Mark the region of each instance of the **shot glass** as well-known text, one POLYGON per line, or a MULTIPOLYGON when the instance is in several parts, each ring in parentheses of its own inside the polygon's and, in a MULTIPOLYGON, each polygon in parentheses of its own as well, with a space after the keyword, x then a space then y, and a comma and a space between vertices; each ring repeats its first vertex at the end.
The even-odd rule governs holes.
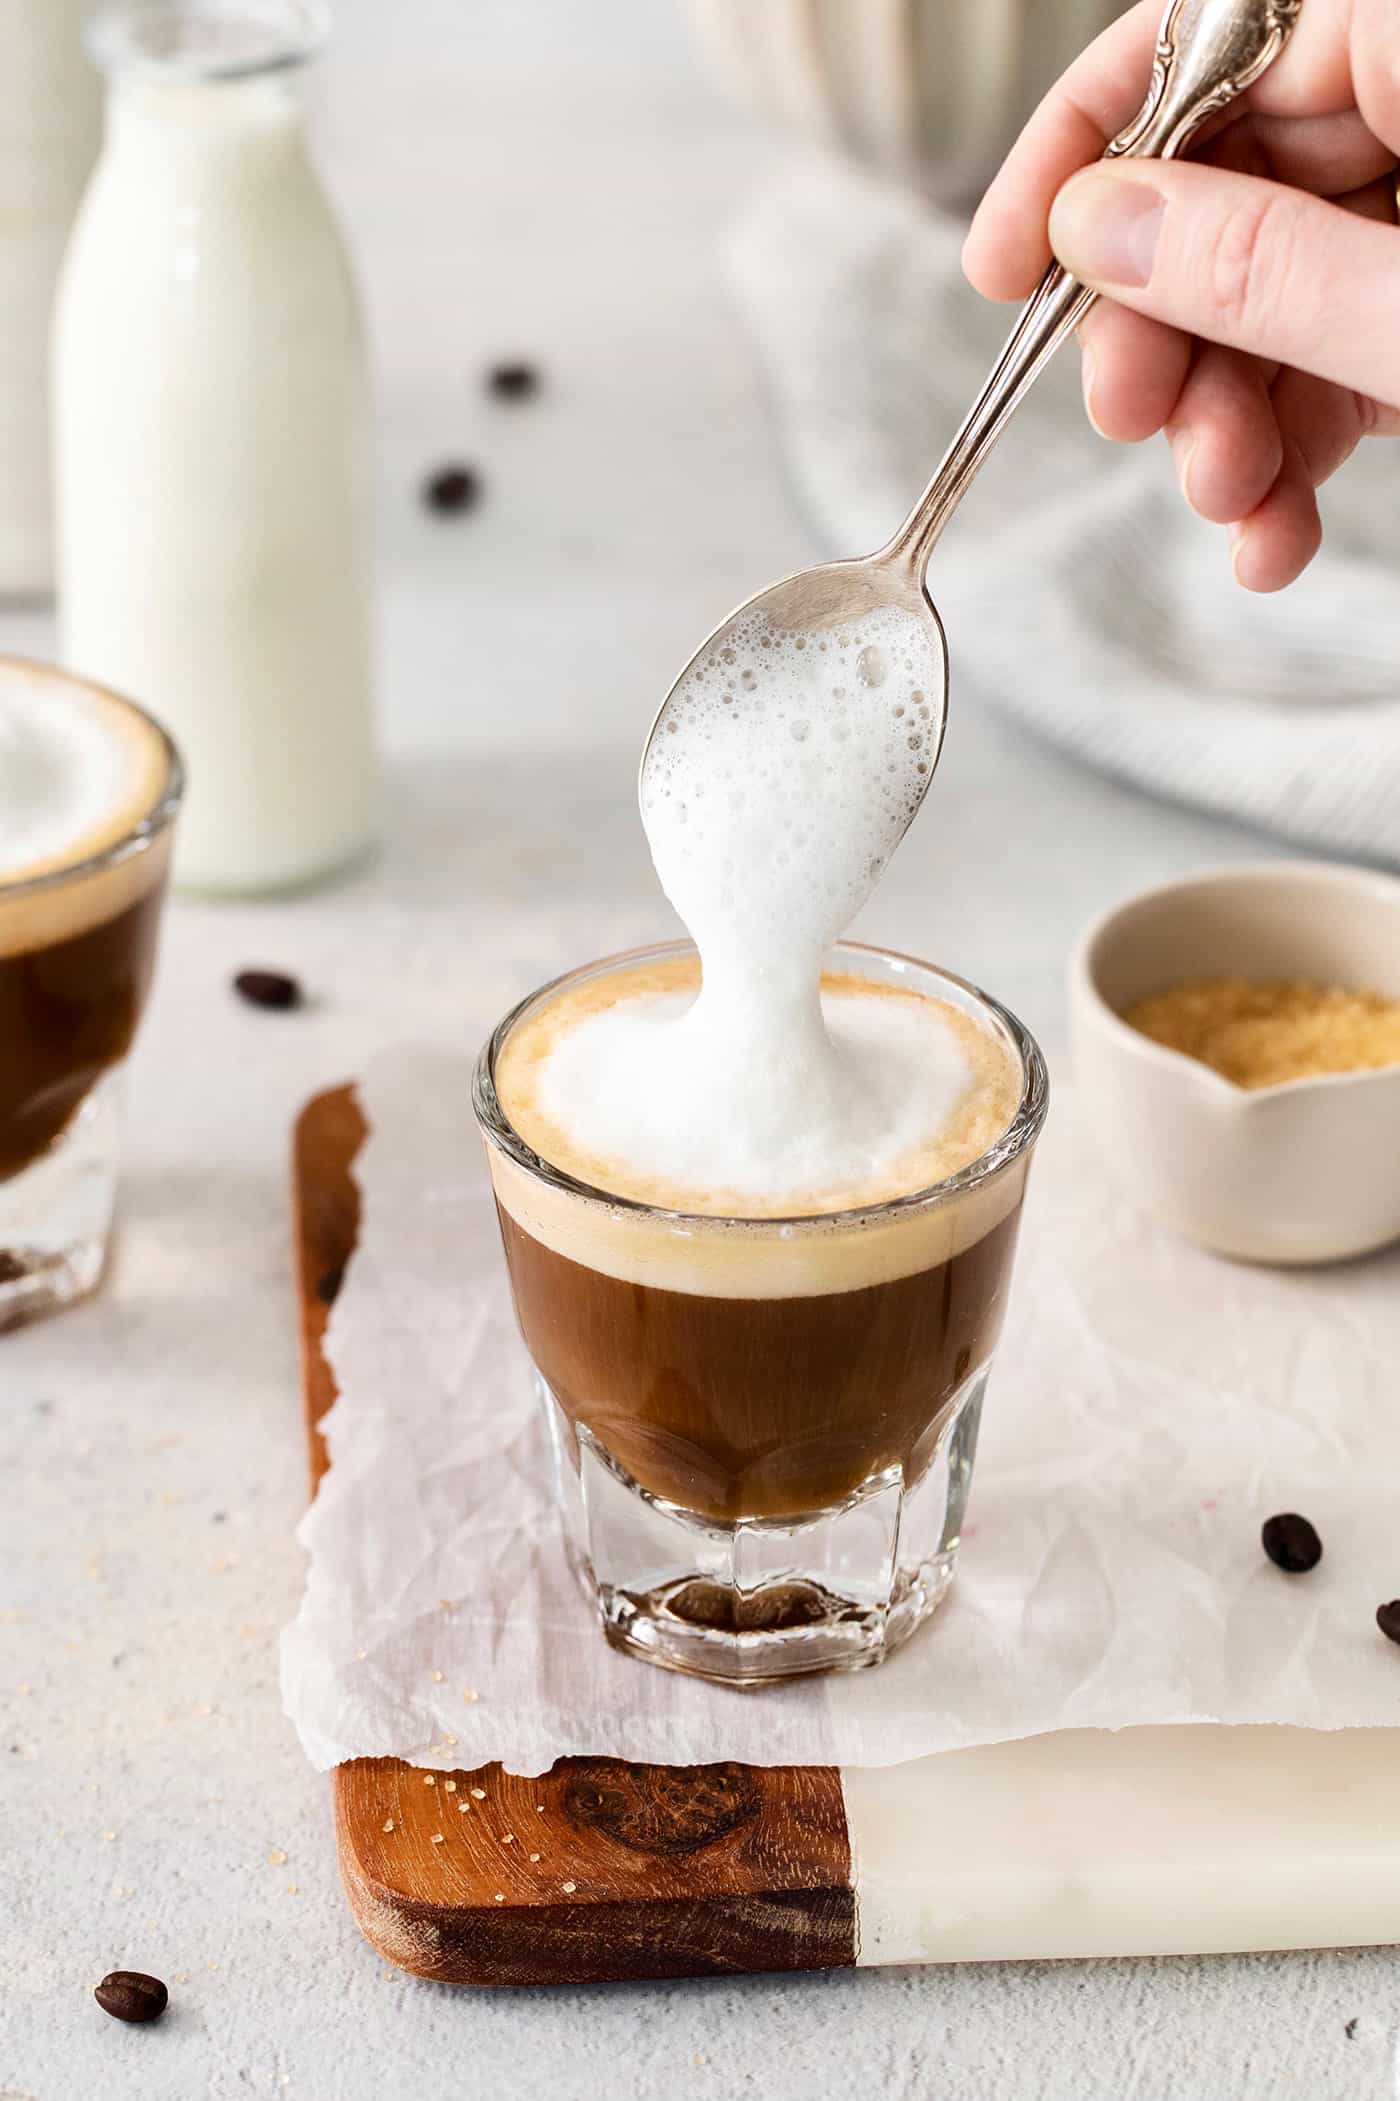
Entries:
POLYGON ((498 1062, 515 1028, 565 991, 607 974, 694 953, 675 943, 598 962, 542 988, 505 1017, 480 1055, 474 1086, 518 1318, 549 1430, 569 1555, 612 1644, 667 1667, 727 1682, 753 1683, 878 1663, 933 1613, 952 1582, 973 1469, 982 1402, 1002 1321, 1028 1168, 1047 1109, 1047 1070, 1033 1038, 1001 1004, 950 974, 898 954, 843 942, 828 959, 833 970, 951 1002, 1002 1043, 1021 1079, 1012 1123, 983 1155, 946 1180, 888 1202, 816 1216, 757 1218, 680 1213, 625 1199, 577 1180, 534 1153, 507 1118, 496 1088, 498 1062))
POLYGON ((169 853, 182 787, 181 759, 165 731, 133 703, 49 668, 0 659, 0 687, 12 677, 41 688, 44 710, 98 705, 128 731, 148 762, 135 805, 95 829, 110 835, 93 851, 89 827, 70 851, 47 856, 39 872, 6 877, 0 853, 0 1330, 67 1305, 94 1290, 105 1266, 115 1201, 122 1070, 141 1016, 153 971, 169 853))

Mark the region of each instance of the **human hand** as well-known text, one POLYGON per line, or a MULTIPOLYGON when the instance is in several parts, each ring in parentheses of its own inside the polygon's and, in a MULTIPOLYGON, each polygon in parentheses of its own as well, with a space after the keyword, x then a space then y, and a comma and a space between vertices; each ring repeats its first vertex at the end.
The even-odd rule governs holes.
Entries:
POLYGON ((1087 168, 1141 105, 1160 19, 1162 0, 1141 0, 1082 55, 1040 105, 982 200, 963 251, 967 277, 987 297, 1020 300, 1034 289, 1052 253, 1078 278, 1104 295, 1080 326, 1086 411, 1103 436, 1132 442, 1165 431, 1186 499, 1202 517, 1229 526, 1236 579, 1251 590, 1271 591, 1295 579, 1318 549, 1322 533, 1315 492, 1367 434, 1400 435, 1400 260, 1395 164, 1400 161, 1400 11, 1393 0, 1305 0, 1288 47, 1261 80, 1223 116, 1191 163, 1125 159, 1087 168))

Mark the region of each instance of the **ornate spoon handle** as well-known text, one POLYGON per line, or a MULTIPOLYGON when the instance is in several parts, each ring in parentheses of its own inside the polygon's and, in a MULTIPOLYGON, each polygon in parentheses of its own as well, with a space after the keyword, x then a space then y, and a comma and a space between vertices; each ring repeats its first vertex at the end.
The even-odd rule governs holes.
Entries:
MULTIPOLYGON (((1106 147, 1103 159, 1125 156, 1171 158, 1181 155, 1204 122, 1255 83, 1287 43, 1303 0, 1169 0, 1159 31, 1148 92, 1140 112, 1106 147)), ((1029 388, 1098 296, 1054 262, 1023 309, 993 369, 925 491, 879 559, 908 563, 920 578, 939 535, 1029 388)))

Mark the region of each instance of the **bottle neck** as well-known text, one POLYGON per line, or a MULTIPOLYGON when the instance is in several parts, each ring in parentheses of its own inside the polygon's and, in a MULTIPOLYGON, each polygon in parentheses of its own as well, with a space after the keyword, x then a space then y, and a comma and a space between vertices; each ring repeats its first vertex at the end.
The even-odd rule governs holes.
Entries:
POLYGON ((174 206, 193 192, 236 186, 243 191, 278 182, 305 159, 305 133, 300 100, 281 77, 261 77, 235 82, 162 82, 134 76, 109 83, 106 122, 106 156, 132 180, 151 179, 174 206))
POLYGON ((135 74, 114 76, 108 83, 106 100, 108 132, 123 133, 133 129, 160 131, 175 139, 261 130, 271 134, 300 128, 302 117, 301 99, 285 74, 261 75, 235 81, 168 80, 135 74))
POLYGON ((313 57, 328 34, 330 18, 326 0, 108 0, 92 17, 84 37, 93 62, 110 77, 137 73, 167 81, 235 82, 300 67, 313 57))
POLYGON ((298 75, 326 32, 325 0, 137 0, 116 0, 97 12, 86 35, 91 56, 107 76, 107 136, 109 146, 134 156, 144 151, 164 161, 203 163, 231 150, 272 160, 299 149, 302 129, 298 75))

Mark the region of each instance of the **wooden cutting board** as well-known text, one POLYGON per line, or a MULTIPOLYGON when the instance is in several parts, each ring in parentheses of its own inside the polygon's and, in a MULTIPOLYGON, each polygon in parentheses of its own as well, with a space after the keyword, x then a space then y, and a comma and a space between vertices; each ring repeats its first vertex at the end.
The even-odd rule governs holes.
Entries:
MULTIPOLYGON (((379 1954, 412 1973, 465 1984, 567 1983, 940 1960, 1245 1950, 1400 1941, 1400 1728, 1338 1731, 1196 1727, 1066 1732, 879 1769, 636 1766, 609 1759, 561 1759, 543 1779, 518 1779, 497 1766, 428 1772, 389 1758, 351 1761, 332 1774, 340 1871, 354 1920, 379 1954)), ((350 1170, 366 1129, 350 1085, 316 1096, 299 1117, 293 1142, 297 1269, 312 1490, 328 1465, 319 1425, 337 1390, 321 1341, 358 1232, 358 1195, 350 1170)))

